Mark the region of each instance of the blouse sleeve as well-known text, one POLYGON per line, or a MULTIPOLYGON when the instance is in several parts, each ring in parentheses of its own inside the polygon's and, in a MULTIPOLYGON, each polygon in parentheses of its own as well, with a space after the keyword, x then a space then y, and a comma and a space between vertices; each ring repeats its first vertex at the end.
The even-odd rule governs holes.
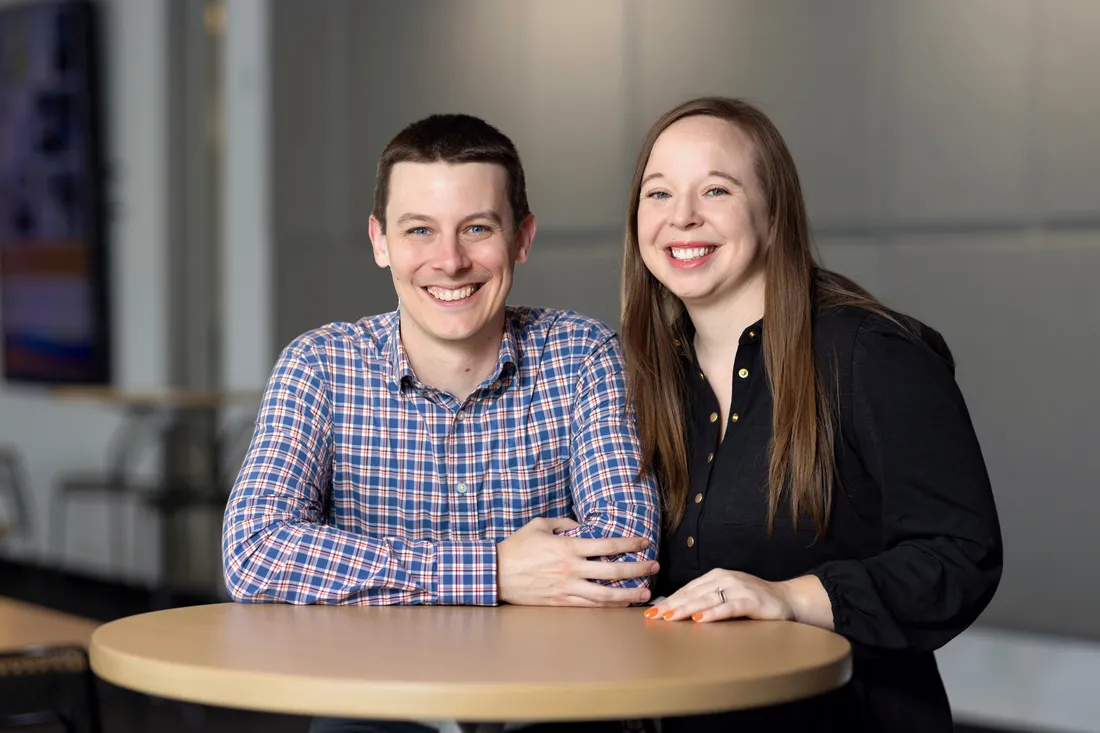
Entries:
POLYGON ((867 316, 859 331, 852 356, 851 415, 855 445, 863 464, 880 489, 882 504, 882 553, 865 559, 828 561, 811 572, 820 579, 830 598, 837 632, 860 644, 883 649, 925 651, 938 649, 970 625, 988 605, 999 583, 1002 567, 1002 546, 998 519, 987 471, 963 396, 955 381, 950 351, 936 332, 926 328, 923 342, 883 317, 867 316))

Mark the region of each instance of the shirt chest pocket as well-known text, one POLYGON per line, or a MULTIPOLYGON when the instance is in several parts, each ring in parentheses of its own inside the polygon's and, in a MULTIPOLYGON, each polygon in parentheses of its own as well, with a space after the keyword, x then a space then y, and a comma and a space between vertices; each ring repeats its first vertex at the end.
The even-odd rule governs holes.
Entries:
POLYGON ((514 520, 516 529, 534 518, 572 516, 572 496, 570 488, 569 455, 546 448, 540 450, 532 449, 522 453, 506 451, 496 457, 486 475, 481 494, 485 510, 494 509, 508 519, 514 520))

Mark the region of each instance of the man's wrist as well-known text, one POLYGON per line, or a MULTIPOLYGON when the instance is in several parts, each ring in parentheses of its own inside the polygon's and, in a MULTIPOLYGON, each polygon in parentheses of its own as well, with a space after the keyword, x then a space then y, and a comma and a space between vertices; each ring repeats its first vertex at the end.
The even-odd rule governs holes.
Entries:
POLYGON ((468 605, 491 606, 498 603, 498 557, 497 546, 490 540, 448 540, 438 543, 436 557, 436 602, 441 605, 468 605))

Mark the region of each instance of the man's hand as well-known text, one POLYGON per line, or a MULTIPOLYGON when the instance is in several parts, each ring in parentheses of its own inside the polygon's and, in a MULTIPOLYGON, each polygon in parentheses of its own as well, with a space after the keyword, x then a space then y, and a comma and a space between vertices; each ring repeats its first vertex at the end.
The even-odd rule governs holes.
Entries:
POLYGON ((608 587, 591 580, 620 580, 650 576, 657 572, 658 564, 652 561, 632 562, 612 562, 587 559, 638 552, 650 546, 646 538, 610 538, 594 539, 562 537, 556 533, 580 526, 577 522, 564 518, 554 519, 538 518, 530 522, 498 545, 498 601, 521 605, 625 607, 633 603, 646 602, 650 596, 649 589, 608 587))

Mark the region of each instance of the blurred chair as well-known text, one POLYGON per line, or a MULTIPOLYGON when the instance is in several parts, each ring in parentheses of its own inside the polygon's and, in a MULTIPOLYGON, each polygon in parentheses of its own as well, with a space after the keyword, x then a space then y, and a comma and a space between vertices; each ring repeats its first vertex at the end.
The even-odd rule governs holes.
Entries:
MULTIPOLYGON (((116 572, 127 565, 126 534, 131 535, 131 545, 135 544, 143 518, 141 511, 134 513, 129 533, 125 532, 123 511, 130 506, 152 510, 161 522, 160 583, 154 591, 158 608, 170 597, 168 576, 181 556, 186 557, 186 543, 175 539, 171 521, 187 510, 203 509, 220 516, 223 512, 234 480, 252 436, 254 417, 231 421, 212 435, 194 430, 192 425, 177 415, 151 409, 144 412, 134 412, 114 437, 106 471, 79 473, 63 477, 57 484, 51 511, 51 544, 63 557, 66 549, 68 516, 71 501, 101 497, 110 500, 106 530, 109 534, 111 569, 116 572), (142 480, 136 475, 141 462, 158 447, 173 451, 175 469, 157 480, 142 480)), ((220 546, 220 524, 218 537, 211 540, 214 546, 220 546)))
POLYGON ((15 446, 0 444, 0 500, 7 504, 6 520, 0 514, 0 541, 9 535, 30 536, 32 524, 28 506, 29 484, 21 455, 15 446))
POLYGON ((249 447, 253 438, 256 420, 255 415, 249 415, 229 422, 222 430, 220 444, 220 464, 218 469, 221 480, 226 487, 226 494, 230 492, 246 456, 249 447))
POLYGON ((67 525, 69 502, 79 498, 106 497, 112 502, 108 509, 107 526, 110 548, 110 564, 115 571, 124 564, 126 556, 121 512, 136 494, 153 492, 157 489, 152 483, 139 481, 135 472, 142 458, 160 443, 162 429, 156 425, 154 413, 150 411, 138 414, 126 421, 113 438, 106 472, 82 472, 62 476, 56 486, 51 509, 51 545, 63 559, 67 543, 67 525))
POLYGON ((0 728, 59 725, 68 733, 101 733, 102 729, 96 680, 90 668, 86 651, 81 646, 36 646, 14 651, 0 652, 0 728))
MULTIPOLYGON (((185 542, 175 541, 169 520, 191 510, 205 510, 218 519, 206 525, 210 534, 204 541, 208 548, 215 548, 213 555, 220 558, 221 517, 224 513, 228 498, 253 434, 254 417, 231 421, 219 430, 213 445, 209 445, 181 440, 179 445, 208 453, 205 461, 213 475, 199 474, 168 476, 158 490, 139 496, 143 505, 157 513, 161 521, 161 582, 154 590, 153 607, 160 608, 170 606, 172 593, 168 583, 167 572, 178 567, 181 557, 190 561, 185 542)), ((211 570, 215 576, 220 577, 220 560, 211 570)))

